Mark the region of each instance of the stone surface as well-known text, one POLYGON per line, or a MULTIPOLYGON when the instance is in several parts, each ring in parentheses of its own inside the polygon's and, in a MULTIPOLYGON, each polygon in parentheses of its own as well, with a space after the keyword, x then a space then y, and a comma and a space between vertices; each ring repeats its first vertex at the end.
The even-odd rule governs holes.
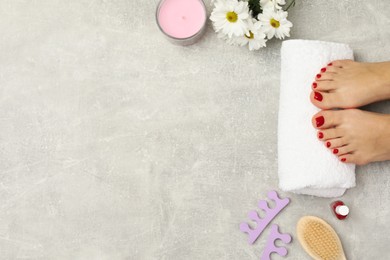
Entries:
MULTIPOLYGON (((266 242, 266 236, 261 237, 253 246, 248 245, 246 236, 239 231, 238 224, 246 219, 246 215, 269 190, 277 188, 277 120, 280 66, 280 41, 270 41, 267 48, 257 52, 230 46, 217 38, 209 22, 206 34, 198 44, 188 47, 178 47, 167 42, 158 30, 154 18, 157 1, 126 0, 50 0, 1 0, 0 8, 0 259, 259 259, 266 242)), ((351 208, 350 217, 342 223, 333 217, 328 206, 332 200, 281 193, 283 197, 289 196, 292 202, 275 221, 283 232, 291 233, 295 239, 289 246, 288 259, 309 259, 295 237, 295 224, 302 215, 314 214, 328 220, 340 234, 348 259, 389 259, 390 162, 371 164, 357 169, 357 187, 347 192, 343 199, 351 208)), ((390 4, 382 0, 364 1, 321 1, 301 0, 288 16, 293 22, 292 38, 314 39, 349 43, 360 61, 390 60, 390 38, 390 4)), ((366 108, 375 111, 390 113, 390 104, 385 102, 366 108)), ((207 0, 209 14, 212 8, 207 0)))

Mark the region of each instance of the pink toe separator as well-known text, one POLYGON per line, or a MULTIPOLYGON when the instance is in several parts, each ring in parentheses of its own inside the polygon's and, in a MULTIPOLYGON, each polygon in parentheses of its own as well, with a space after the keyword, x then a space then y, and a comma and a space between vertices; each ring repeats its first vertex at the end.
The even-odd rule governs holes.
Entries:
POLYGON ((265 211, 266 215, 262 220, 256 211, 249 211, 248 217, 257 224, 256 228, 254 229, 251 228, 248 223, 244 222, 240 224, 240 230, 243 232, 248 234, 248 240, 249 244, 253 244, 258 238, 267 226, 281 211, 283 209, 288 205, 290 201, 288 198, 280 199, 275 191, 269 191, 268 194, 268 198, 275 201, 276 205, 272 209, 268 207, 268 202, 264 200, 259 200, 258 207, 264 211, 265 211))
POLYGON ((284 234, 279 232, 279 227, 276 223, 271 226, 271 231, 269 236, 267 242, 266 246, 261 257, 261 260, 271 260, 271 255, 272 253, 276 253, 281 256, 283 256, 283 257, 287 255, 288 251, 285 247, 277 247, 275 243, 277 239, 280 239, 283 243, 288 244, 292 241, 292 238, 290 234, 284 234))

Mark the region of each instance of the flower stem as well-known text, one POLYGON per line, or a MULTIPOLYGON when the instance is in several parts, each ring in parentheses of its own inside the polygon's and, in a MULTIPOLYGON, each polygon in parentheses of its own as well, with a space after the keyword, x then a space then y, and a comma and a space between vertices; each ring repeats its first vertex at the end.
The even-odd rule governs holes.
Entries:
POLYGON ((290 7, 294 7, 295 5, 295 0, 292 0, 288 6, 283 10, 288 11, 290 7))

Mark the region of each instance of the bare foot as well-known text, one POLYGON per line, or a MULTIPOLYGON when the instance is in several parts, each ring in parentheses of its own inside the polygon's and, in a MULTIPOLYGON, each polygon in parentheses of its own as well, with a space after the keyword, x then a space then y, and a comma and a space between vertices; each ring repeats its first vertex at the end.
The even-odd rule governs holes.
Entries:
POLYGON ((327 66, 321 69, 321 72, 315 76, 315 81, 312 86, 311 101, 314 105, 322 109, 343 108, 355 108, 375 102, 383 100, 390 99, 390 62, 370 63, 361 63, 350 60, 334 61, 327 66))
POLYGON ((347 109, 343 110, 330 110, 322 111, 313 116, 312 122, 314 127, 318 129, 318 137, 330 151, 336 155, 342 162, 351 163, 362 165, 372 162, 390 160, 390 115, 368 112, 357 109, 347 109))

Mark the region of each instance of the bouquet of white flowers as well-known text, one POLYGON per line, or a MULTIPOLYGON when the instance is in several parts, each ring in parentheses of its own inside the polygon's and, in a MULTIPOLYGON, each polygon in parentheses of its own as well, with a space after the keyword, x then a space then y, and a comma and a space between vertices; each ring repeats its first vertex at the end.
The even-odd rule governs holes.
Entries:
POLYGON ((295 0, 291 0, 287 5, 285 0, 214 0, 214 8, 209 19, 213 22, 214 29, 220 38, 224 39, 228 44, 235 45, 244 46, 248 44, 250 50, 257 50, 266 46, 266 42, 274 37, 279 39, 283 39, 290 36, 290 28, 293 26, 291 22, 287 20, 288 13, 287 11, 290 7, 295 5, 295 0))

